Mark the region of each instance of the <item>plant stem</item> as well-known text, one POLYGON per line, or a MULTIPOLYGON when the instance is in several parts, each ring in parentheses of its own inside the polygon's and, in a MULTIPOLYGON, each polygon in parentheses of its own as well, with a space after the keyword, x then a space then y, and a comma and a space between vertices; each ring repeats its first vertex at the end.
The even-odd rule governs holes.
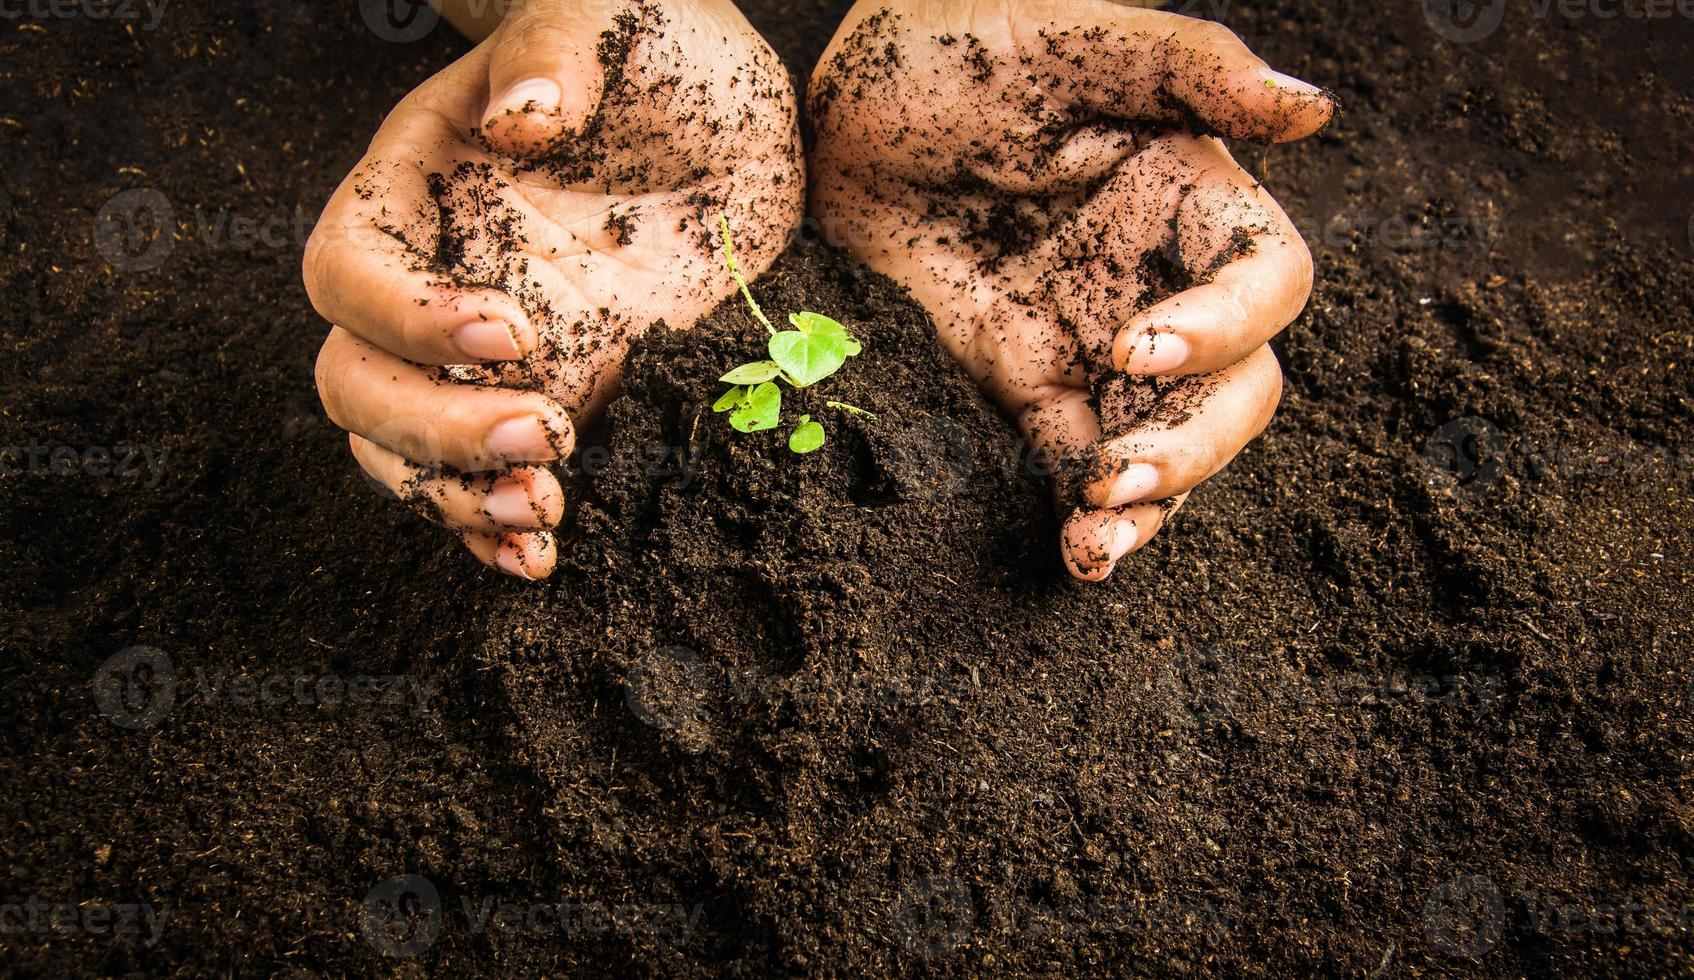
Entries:
POLYGON ((720 224, 722 235, 723 252, 730 272, 755 317, 766 329, 769 334, 773 335, 777 332, 752 295, 747 282, 739 269, 733 251, 732 239, 727 215, 720 213, 720 224))
POLYGON ((852 405, 847 403, 832 400, 825 403, 828 407, 848 412, 852 414, 861 415, 874 419, 877 417, 874 413, 852 405))

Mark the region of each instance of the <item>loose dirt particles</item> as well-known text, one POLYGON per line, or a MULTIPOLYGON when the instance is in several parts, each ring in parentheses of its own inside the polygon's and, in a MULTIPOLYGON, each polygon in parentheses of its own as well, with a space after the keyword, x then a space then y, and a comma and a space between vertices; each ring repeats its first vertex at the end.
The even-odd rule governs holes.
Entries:
MULTIPOLYGON (((732 303, 692 336, 655 331, 633 358, 627 387, 568 484, 577 513, 552 584, 528 588, 487 574, 406 509, 375 499, 316 405, 309 365, 323 334, 299 286, 299 235, 397 98, 463 48, 442 29, 411 45, 382 41, 342 4, 219 11, 172 7, 155 32, 87 19, 13 21, 1 39, 1 331, 12 357, 0 413, 4 556, 4 854, 0 942, 8 972, 578 973, 1007 972, 1663 975, 1689 968, 1689 557, 1694 271, 1690 23, 1538 17, 1515 6, 1490 39, 1449 44, 1415 6, 1335 8, 1276 0, 1232 7, 1228 23, 1278 67, 1332 86, 1346 110, 1323 136, 1292 148, 1234 147, 1306 231, 1318 264, 1314 300, 1278 346, 1288 385, 1274 426, 1103 588, 1071 584, 1052 550, 1056 517, 1010 429, 947 359, 898 289, 820 246, 799 245, 755 288, 766 309, 828 312, 865 337, 866 353, 814 394, 872 408, 876 422, 825 414, 830 443, 800 460, 773 433, 741 438, 709 410, 715 372, 757 353, 759 333, 732 303), (362 927, 371 890, 404 874, 427 878, 444 908, 431 943, 414 959, 379 957, 362 927), (176 234, 157 268, 113 268, 93 235, 103 204, 168 201, 176 234), (94 681, 117 652, 138 644, 168 656, 173 700, 113 701, 94 681), (318 693, 325 678, 408 677, 426 701, 318 693), (168 909, 159 932, 111 936, 91 909, 168 909), (30 900, 82 909, 58 928, 27 917, 30 900), (133 461, 117 476, 89 448, 133 461)), ((813 63, 842 12, 769 5, 748 11, 797 71, 813 63)))

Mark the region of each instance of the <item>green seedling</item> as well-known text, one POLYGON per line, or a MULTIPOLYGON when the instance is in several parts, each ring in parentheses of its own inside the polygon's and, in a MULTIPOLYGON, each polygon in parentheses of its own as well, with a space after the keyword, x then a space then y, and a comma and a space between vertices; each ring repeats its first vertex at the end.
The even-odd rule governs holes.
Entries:
MULTIPOLYGON (((733 386, 713 404, 714 413, 730 412, 731 426, 744 433, 774 428, 780 424, 781 389, 775 382, 780 380, 799 390, 822 382, 842 368, 848 358, 861 354, 862 344, 839 322, 821 314, 806 311, 789 314, 790 330, 777 330, 754 298, 736 262, 727 216, 720 215, 723 254, 728 268, 755 319, 767 329, 769 359, 742 364, 723 375, 720 380, 733 386)), ((788 443, 796 454, 810 453, 823 445, 826 437, 822 424, 803 414, 788 443)), ((828 401, 830 408, 875 419, 874 414, 842 402, 828 401)))
POLYGON ((810 415, 802 415, 796 428, 789 438, 789 448, 797 454, 809 453, 821 447, 826 440, 826 434, 822 424, 812 420, 810 415))

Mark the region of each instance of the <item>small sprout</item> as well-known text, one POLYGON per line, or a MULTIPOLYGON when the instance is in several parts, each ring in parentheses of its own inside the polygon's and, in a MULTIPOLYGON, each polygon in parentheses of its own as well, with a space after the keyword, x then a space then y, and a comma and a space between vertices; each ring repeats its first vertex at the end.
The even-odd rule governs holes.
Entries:
MULTIPOLYGON (((781 390, 774 382, 779 379, 800 390, 819 383, 837 372, 849 358, 861 354, 863 345, 839 321, 807 310, 788 315, 792 330, 777 331, 754 298, 734 256, 733 243, 727 215, 720 215, 723 254, 729 271, 753 315, 771 334, 767 346, 771 359, 739 365, 719 379, 734 386, 714 403, 713 412, 730 411, 730 424, 743 433, 775 428, 780 422, 781 390)), ((789 440, 790 449, 799 454, 812 452, 823 445, 826 435, 822 425, 804 414, 789 440)), ((830 401, 828 407, 874 419, 876 415, 845 403, 830 401)))
POLYGON ((812 452, 821 447, 825 443, 826 435, 823 425, 811 419, 810 415, 802 415, 796 428, 789 438, 789 447, 795 454, 804 454, 812 452))
POLYGON ((720 214, 720 224, 722 235, 722 248, 728 269, 756 319, 766 328, 768 332, 774 334, 776 330, 757 303, 751 293, 747 282, 739 269, 733 251, 732 238, 726 214, 720 214))
POLYGON ((874 413, 852 405, 847 403, 832 400, 825 403, 828 407, 853 414, 867 417, 873 420, 877 417, 874 413))

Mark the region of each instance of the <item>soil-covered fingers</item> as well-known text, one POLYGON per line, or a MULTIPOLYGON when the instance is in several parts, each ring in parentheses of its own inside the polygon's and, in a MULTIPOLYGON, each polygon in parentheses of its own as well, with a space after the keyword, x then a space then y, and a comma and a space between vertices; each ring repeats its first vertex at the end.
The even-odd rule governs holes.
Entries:
POLYGON ((504 533, 463 532, 461 538, 467 548, 484 564, 512 577, 528 580, 538 580, 548 577, 553 572, 557 557, 557 546, 553 534, 542 531, 529 533, 508 532, 504 533))
POLYGON ((514 360, 534 350, 538 335, 518 301, 501 290, 452 286, 425 268, 420 256, 432 250, 439 230, 432 216, 435 208, 423 174, 414 166, 368 158, 346 180, 330 202, 307 243, 303 265, 304 281, 311 301, 321 317, 389 352, 418 363, 443 364, 514 360))
MULTIPOLYGON (((1118 330, 1111 350, 1115 369, 1138 375, 1203 374, 1233 365, 1269 341, 1299 316, 1311 294, 1314 268, 1309 250, 1285 213, 1251 177, 1229 161, 1211 168, 1178 207, 1174 255, 1191 285, 1136 314, 1118 330)), ((1220 145, 1211 151, 1229 160, 1220 145)))
POLYGON ((555 527, 564 515, 564 494, 555 476, 543 467, 515 466, 507 470, 451 475, 422 467, 360 436, 350 433, 349 440, 354 458, 373 481, 400 499, 427 509, 429 515, 454 531, 486 533, 542 530, 555 527))
POLYGON ((483 117, 483 132, 491 147, 514 157, 537 153, 555 141, 582 132, 598 109, 606 78, 599 54, 603 34, 612 30, 615 3, 606 0, 560 3, 533 0, 515 6, 488 42, 488 104, 483 117))
POLYGON ((1063 562, 1074 578, 1095 583, 1111 575, 1119 560, 1151 540, 1181 501, 1133 503, 1126 506, 1100 507, 1090 505, 1078 490, 1078 481, 1102 430, 1087 390, 1052 385, 1036 394, 1016 415, 1019 425, 1037 456, 1054 464, 1054 503, 1065 515, 1058 542, 1063 562))
POLYGON ((1261 433, 1275 413, 1282 389, 1282 373, 1273 352, 1265 345, 1250 356, 1218 373, 1157 382, 1120 376, 1101 385, 1099 408, 1105 436, 1082 455, 1082 469, 1077 478, 1081 500, 1089 507, 1109 508, 1170 498, 1186 492, 1221 470, 1261 433))
POLYGON ((424 467, 445 466, 467 472, 501 469, 513 463, 546 463, 569 455, 575 433, 567 413, 553 400, 539 393, 441 381, 436 373, 388 353, 338 328, 333 328, 319 355, 315 372, 320 397, 329 416, 338 425, 424 467))
POLYGON ((1177 14, 1122 6, 1097 0, 1044 0, 1020 5, 1013 31, 1043 70, 1036 74, 1044 86, 1101 115, 1129 120, 1158 119, 1184 123, 1194 119, 1231 138, 1263 142, 1295 141, 1317 132, 1331 119, 1335 105, 1332 97, 1319 87, 1273 70, 1223 25, 1177 14))
POLYGON ((1113 508, 1078 508, 1065 520, 1061 532, 1061 556, 1072 576, 1082 581, 1099 582, 1109 577, 1123 558, 1145 546, 1163 527, 1169 518, 1187 499, 1185 494, 1170 500, 1113 508))

